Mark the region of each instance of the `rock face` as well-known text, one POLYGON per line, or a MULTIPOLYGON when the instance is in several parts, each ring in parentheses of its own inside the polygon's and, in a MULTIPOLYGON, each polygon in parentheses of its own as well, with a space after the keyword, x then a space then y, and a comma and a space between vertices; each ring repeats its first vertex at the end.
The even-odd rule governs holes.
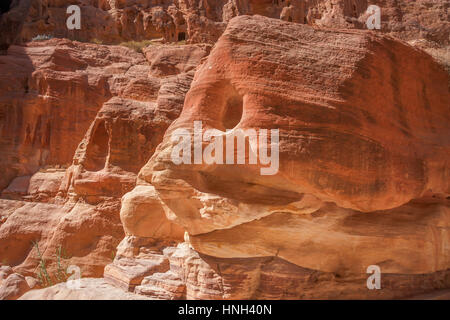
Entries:
POLYGON ((30 289, 24 277, 20 274, 12 273, 5 279, 1 281, 0 290, 0 300, 15 300, 21 296, 30 289))
MULTIPOLYGON (((247 263, 245 259, 277 257, 274 269, 286 262, 293 264, 295 272, 315 273, 325 280, 316 286, 323 297, 332 298, 334 294, 324 289, 338 279, 360 279, 345 289, 349 297, 397 297, 439 287, 442 280, 448 287, 449 251, 449 185, 448 74, 428 55, 392 38, 360 31, 331 31, 260 17, 240 17, 233 19, 207 59, 197 72, 180 116, 168 129, 162 142, 149 162, 140 172, 141 183, 154 186, 133 191, 126 198, 145 191, 155 209, 158 199, 168 218, 188 231, 190 245, 201 254, 223 259, 244 259, 235 268, 247 263), (215 129, 219 138, 227 136, 225 129, 241 130, 279 130, 279 166, 274 175, 261 175, 262 163, 249 164, 250 156, 247 151, 245 164, 236 165, 211 163, 175 164, 172 158, 180 139, 173 139, 178 129, 186 130, 193 142, 195 121, 201 121, 203 130, 215 129), (389 286, 375 295, 365 288, 361 290, 356 283, 362 283, 369 265, 377 265, 386 273, 392 275, 389 286), (440 281, 417 285, 423 277, 439 277, 440 281), (395 291, 396 285, 408 289, 395 291)), ((151 270, 139 286, 128 286, 138 292, 155 296, 169 296, 164 290, 172 292, 172 298, 179 297, 180 283, 189 288, 189 275, 166 267, 165 272, 151 270), (162 287, 162 277, 179 284, 169 289, 162 287)), ((222 291, 198 296, 186 293, 187 298, 267 298, 278 282, 261 285, 257 277, 247 281, 257 284, 240 296, 232 283, 229 292, 222 291)), ((120 213, 126 229, 134 214, 133 207, 124 204, 120 213)), ((216 283, 224 280, 224 275, 215 276, 208 272, 200 282, 216 283)), ((145 218, 136 210, 142 225, 151 224, 152 213, 145 218)), ((139 233, 134 222, 127 234, 135 236, 139 233)), ((301 297, 301 293, 294 290, 284 298, 301 297)), ((188 151, 194 156, 195 146, 191 143, 188 151)), ((252 146, 258 155, 262 144, 252 146)), ((215 142, 202 144, 203 151, 215 142)))
POLYGON ((262 18, 243 17, 232 21, 206 62, 197 73, 187 97, 182 114, 167 131, 164 140, 150 165, 142 170, 143 176, 147 175, 147 167, 156 188, 164 182, 164 177, 178 176, 200 190, 250 202, 278 205, 301 200, 303 194, 311 194, 324 201, 336 203, 340 207, 363 211, 384 210, 400 206, 427 193, 447 195, 450 189, 448 177, 449 164, 448 133, 448 75, 427 55, 393 39, 362 32, 334 32, 262 18), (176 129, 184 128, 192 131, 195 121, 202 121, 202 129, 216 129, 225 134, 225 129, 279 129, 279 170, 278 174, 261 177, 260 166, 236 166, 218 165, 178 166, 172 163, 170 144, 176 145, 171 136, 176 129), (240 188, 228 188, 230 182, 247 190, 244 196, 240 188), (313 64, 300 63, 313 58, 313 64), (411 69, 420 60, 422 65, 411 69), (417 92, 417 96, 411 97, 410 92, 417 92), (356 146, 361 152, 352 152, 356 146), (158 169, 168 162, 168 167, 158 169), (385 121, 387 114, 391 121, 385 121))
POLYGON ((86 44, 75 44, 66 40, 54 40, 25 47, 14 46, 9 50, 10 54, 1 58, 1 112, 2 148, 3 156, 0 164, 3 174, 0 181, 0 189, 6 188, 13 177, 30 175, 45 165, 56 167, 67 166, 72 162, 75 150, 101 107, 112 95, 109 82, 123 75, 131 65, 145 64, 146 60, 143 56, 122 47, 102 47, 86 44))
POLYGON ((95 39, 108 43, 116 43, 122 41, 150 39, 160 37, 169 42, 184 40, 194 43, 214 42, 220 37, 230 19, 239 15, 261 15, 286 21, 332 28, 351 28, 366 29, 367 12, 368 5, 378 5, 382 10, 382 31, 394 34, 406 40, 412 40, 421 37, 443 45, 449 45, 448 7, 445 2, 429 0, 410 1, 360 0, 289 0, 285 1, 263 0, 197 0, 193 1, 179 0, 164 0, 152 1, 134 0, 130 1, 106 0, 80 0, 69 2, 81 7, 82 25, 81 30, 67 30, 66 20, 69 16, 66 12, 68 4, 61 1, 34 0, 21 38, 28 41, 35 36, 45 34, 79 40, 88 41, 95 39))
POLYGON ((0 62, 1 86, 1 124, 2 169, 1 185, 2 193, 0 223, 0 261, 22 275, 37 277, 42 271, 40 264, 44 261, 50 278, 40 285, 49 285, 61 279, 57 275, 71 265, 80 267, 82 277, 101 277, 105 266, 114 259, 116 248, 123 236, 123 228, 119 217, 120 198, 134 187, 138 171, 149 159, 162 139, 165 130, 180 113, 197 65, 210 49, 209 45, 162 46, 148 49, 145 55, 120 46, 102 46, 62 40, 51 40, 46 42, 36 42, 24 47, 14 46, 9 49, 9 55, 2 57, 0 62))
POLYGON ((31 3, 32 0, 3 0, 0 9, 0 28, 1 32, 0 37, 0 55, 4 55, 10 45, 15 43, 20 36, 23 26, 24 22, 28 15, 31 3))
POLYGON ((73 39, 117 42, 162 37, 167 43, 185 39, 189 44, 150 45, 138 53, 123 46, 103 45, 59 39, 9 46, 8 55, 0 56, 0 263, 0 299, 16 299, 28 291, 22 299, 305 299, 402 298, 450 288, 450 189, 449 74, 442 65, 450 61, 441 54, 448 44, 448 23, 444 4, 433 1, 374 1, 383 8, 381 31, 365 30, 367 1, 95 1, 81 0, 83 29, 66 31, 66 1, 34 0, 22 36, 22 41, 44 33, 73 39), (381 268, 382 290, 367 289, 368 269, 371 265, 381 268), (68 268, 79 268, 82 290, 74 290, 62 282, 71 275, 68 268), (242 133, 240 148, 232 136, 242 133), (416 46, 433 53, 437 61, 416 46))
MULTIPOLYGON (((366 286, 367 274, 342 275, 331 272, 322 272, 298 266, 278 257, 232 258, 219 258, 202 254, 190 248, 188 243, 183 243, 175 247, 166 247, 158 254, 154 251, 152 257, 146 256, 145 263, 152 268, 147 268, 145 273, 140 273, 139 279, 136 273, 129 273, 118 283, 117 273, 113 274, 109 267, 105 268, 105 276, 108 281, 130 291, 156 299, 358 299, 365 298, 372 299, 389 298, 394 299, 412 295, 432 289, 439 289, 448 285, 448 273, 444 272, 419 276, 414 278, 408 275, 384 274, 382 282, 382 290, 369 291, 366 286), (123 280, 130 279, 134 275, 134 283, 127 283, 123 280)), ((126 270, 137 272, 130 265, 126 270)), ((135 259, 143 265, 144 260, 135 259)), ((155 247, 150 244, 145 247, 155 247)), ((119 261, 113 262, 116 266, 119 261)))
MULTIPOLYGON (((0 180, 0 189, 7 187, 14 177, 28 176, 44 166, 56 167, 69 166, 75 154, 74 165, 82 164, 88 171, 98 171, 109 166, 120 167, 128 172, 137 173, 153 152, 170 122, 176 118, 182 107, 184 94, 188 89, 196 65, 202 57, 210 51, 208 46, 186 46, 179 48, 176 55, 176 47, 159 47, 160 55, 153 57, 149 52, 150 63, 143 55, 121 47, 112 47, 75 43, 65 40, 52 40, 47 42, 33 44, 28 47, 12 47, 9 55, 1 58, 1 123, 3 156, 0 164, 3 174, 0 180), (130 147, 130 153, 120 153, 123 147, 130 147), (119 139, 124 136, 128 137, 130 142, 119 139), (138 131, 131 136, 127 134, 134 130, 138 131), (183 49, 190 54, 182 55, 183 49), (108 146, 109 135, 112 139, 108 146)), ((17 180, 15 188, 26 188, 27 182, 17 180)))

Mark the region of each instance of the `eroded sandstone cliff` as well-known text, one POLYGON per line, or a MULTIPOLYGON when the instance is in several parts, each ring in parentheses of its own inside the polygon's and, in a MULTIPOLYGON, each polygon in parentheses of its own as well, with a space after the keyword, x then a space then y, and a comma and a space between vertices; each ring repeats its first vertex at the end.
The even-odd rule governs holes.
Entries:
POLYGON ((52 275, 57 268, 58 250, 63 248, 66 253, 64 270, 70 263, 81 268, 83 276, 102 277, 104 266, 114 259, 117 244, 123 237, 123 228, 119 218, 120 198, 134 187, 137 173, 153 153, 168 126, 181 112, 183 102, 198 63, 210 50, 209 45, 167 46, 148 49, 145 55, 123 47, 105 46, 77 43, 66 40, 52 40, 45 42, 38 42, 25 47, 14 46, 9 49, 9 54, 0 58, 2 101, 1 105, 2 117, 2 199, 2 213, 0 237, 0 256, 3 265, 13 266, 16 273, 34 277, 41 272, 39 263, 46 260, 51 282, 56 281, 52 275), (41 257, 33 243, 37 243, 41 257))
MULTIPOLYGON (((22 42, 43 33, 86 41, 96 38, 108 43, 162 37, 167 43, 187 39, 191 44, 150 45, 140 53, 123 47, 57 39, 10 46, 8 54, 0 57, 0 172, 0 299, 16 299, 31 288, 42 288, 64 280, 67 265, 79 266, 82 278, 104 276, 104 280, 83 279, 82 291, 71 291, 62 284, 22 296, 26 298, 92 298, 95 292, 107 298, 200 299, 401 298, 450 287, 450 197, 449 73, 445 70, 449 28, 445 1, 374 1, 383 8, 381 31, 365 31, 367 1, 80 1, 86 29, 68 31, 64 29, 66 1, 34 1, 22 35, 22 42), (227 130, 279 130, 279 162, 273 175, 260 175, 265 164, 175 164, 172 157, 176 142, 172 135, 181 129, 190 134, 200 120, 203 132, 214 128, 224 138, 227 130), (367 267, 371 265, 382 268, 382 290, 367 290, 367 267)), ((213 142, 203 141, 203 150, 213 142)))

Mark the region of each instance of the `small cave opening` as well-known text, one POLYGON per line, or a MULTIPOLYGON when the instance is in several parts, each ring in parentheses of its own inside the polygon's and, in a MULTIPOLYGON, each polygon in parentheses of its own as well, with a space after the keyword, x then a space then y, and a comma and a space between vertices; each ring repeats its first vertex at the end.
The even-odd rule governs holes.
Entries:
POLYGON ((291 16, 289 16, 288 19, 289 22, 292 22, 293 20, 291 16))
POLYGON ((235 91, 226 101, 225 109, 223 115, 222 122, 225 129, 232 129, 238 125, 241 120, 243 113, 243 100, 241 96, 235 91))
POLYGON ((186 40, 186 36, 185 32, 179 32, 178 35, 178 41, 182 41, 186 40))
POLYGON ((97 126, 94 133, 92 138, 87 148, 86 157, 86 161, 84 164, 85 169, 89 171, 98 171, 104 168, 105 166, 106 159, 108 155, 109 145, 109 136, 107 131, 105 121, 101 121, 97 126))
POLYGON ((2 14, 8 12, 10 9, 11 4, 13 0, 3 0, 0 4, 0 14, 2 14))

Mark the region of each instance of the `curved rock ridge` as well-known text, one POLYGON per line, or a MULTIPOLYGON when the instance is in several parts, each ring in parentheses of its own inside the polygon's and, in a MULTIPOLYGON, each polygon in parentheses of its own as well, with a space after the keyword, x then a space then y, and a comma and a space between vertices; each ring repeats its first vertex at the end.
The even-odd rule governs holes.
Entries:
POLYGON ((24 23, 28 16, 31 5, 32 0, 4 0, 1 5, 0 10, 0 30, 2 31, 0 35, 0 55, 6 54, 8 49, 10 45, 14 44, 21 38, 21 34, 24 23))
POLYGON ((428 55, 402 42, 370 32, 350 31, 334 31, 285 22, 258 16, 233 18, 205 63, 197 71, 180 117, 169 127, 162 142, 149 162, 140 172, 140 177, 153 185, 168 218, 189 231, 192 247, 202 253, 223 258, 277 256, 302 267, 341 274, 363 273, 369 265, 380 265, 385 272, 399 274, 426 274, 449 269, 448 233, 449 221, 449 157, 448 74, 428 55), (202 121, 203 130, 215 128, 224 134, 226 129, 279 130, 279 171, 274 175, 260 175, 261 164, 249 164, 248 153, 245 164, 175 164, 173 160, 174 149, 179 142, 171 136, 179 129, 193 130, 196 121, 202 121))

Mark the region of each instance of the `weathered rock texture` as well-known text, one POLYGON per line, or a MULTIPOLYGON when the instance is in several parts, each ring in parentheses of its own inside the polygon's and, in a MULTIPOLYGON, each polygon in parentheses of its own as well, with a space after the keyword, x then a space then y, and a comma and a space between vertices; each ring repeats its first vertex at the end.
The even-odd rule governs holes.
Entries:
POLYGON ((23 25, 28 15, 32 0, 3 0, 0 6, 0 55, 6 54, 7 50, 10 45, 15 43, 20 37, 22 31, 23 25))
MULTIPOLYGON (((412 296, 419 293, 446 287, 449 283, 448 272, 440 272, 412 277, 408 275, 392 274, 383 274, 382 290, 369 291, 366 286, 368 274, 339 274, 332 272, 326 272, 300 267, 281 258, 272 256, 248 258, 219 258, 202 254, 190 248, 188 243, 183 243, 175 247, 165 247, 158 254, 155 250, 143 260, 142 253, 132 261, 120 258, 105 268, 105 276, 108 282, 133 292, 156 299, 358 299, 365 298, 372 299, 389 298, 394 299, 412 296), (122 271, 118 272, 118 265, 122 265, 122 271), (136 268, 136 262, 140 264, 141 268, 136 268)), ((158 243, 148 244, 140 248, 141 252, 155 247, 158 243)), ((135 241, 128 237, 120 244, 123 246, 135 241)))
POLYGON ((64 272, 69 264, 80 267, 82 277, 100 277, 106 264, 114 259, 116 248, 123 236, 123 228, 119 217, 120 199, 125 193, 133 189, 138 171, 148 160, 160 142, 167 127, 180 114, 185 96, 200 60, 208 54, 210 49, 209 45, 160 46, 146 50, 144 55, 121 46, 102 46, 62 40, 51 40, 46 42, 32 43, 24 47, 12 46, 7 56, 0 57, 1 123, 1 186, 3 198, 0 202, 0 262, 23 275, 37 277, 42 270, 38 265, 45 260, 52 284, 58 280, 52 276, 58 272, 57 259, 61 258, 64 272), (34 242, 38 245, 41 257, 38 253, 34 242))
MULTIPOLYGON (((24 277, 20 274, 12 273, 0 282, 0 300, 15 300, 17 299, 30 289, 24 277)), ((3 268, 5 267, 0 267, 3 268)))
POLYGON ((102 279, 85 278, 80 280, 80 287, 76 289, 72 289, 67 287, 66 283, 61 283, 49 288, 31 291, 21 296, 19 300, 150 300, 146 296, 125 292, 107 283, 102 279))
MULTIPOLYGON (((427 54, 392 38, 362 31, 332 31, 260 17, 240 17, 233 19, 205 63, 198 70, 186 99, 182 114, 169 128, 153 157, 140 173, 141 183, 155 208, 158 199, 168 218, 188 231, 190 244, 197 252, 222 259, 278 257, 271 271, 286 262, 293 264, 295 272, 315 273, 325 280, 315 286, 315 293, 308 294, 304 283, 284 297, 336 297, 334 292, 326 290, 339 278, 347 284, 346 297, 399 297, 449 285, 448 269, 450 265, 449 234, 449 114, 448 74, 427 54), (172 135, 177 129, 193 130, 194 121, 202 121, 203 129, 217 129, 225 135, 225 129, 280 129, 280 164, 278 174, 271 176, 260 176, 260 165, 174 164, 171 157, 175 144, 172 135), (369 265, 379 265, 389 280, 384 290, 374 293, 363 287, 365 272, 369 265)), ((165 275, 178 284, 169 290, 175 298, 179 297, 180 286, 189 287, 187 277, 171 268, 162 275, 152 269, 135 291, 151 295, 168 296, 160 292, 165 275)), ((210 295, 184 293, 187 298, 267 298, 280 281, 262 285, 256 277, 249 280, 253 285, 245 295, 239 295, 232 284, 230 292, 220 291, 210 295)), ((226 276, 208 273, 200 283, 220 283, 226 276)), ((123 205, 120 216, 132 222, 133 208, 123 205)), ((153 208, 141 223, 153 220, 153 208)), ((134 229, 129 229, 127 234, 136 235, 134 229)), ((135 189, 129 196, 142 191, 135 189)))
POLYGON ((427 1, 377 1, 383 9, 381 31, 355 30, 364 28, 366 1, 87 1, 80 1, 84 28, 68 32, 65 26, 66 1, 34 1, 22 37, 24 41, 41 32, 85 41, 95 37, 106 43, 162 37, 167 41, 216 42, 214 49, 205 44, 148 46, 141 54, 124 47, 89 44, 60 39, 9 47, 8 55, 0 57, 0 195, 0 298, 15 299, 28 290, 61 281, 61 270, 72 264, 80 268, 82 277, 102 277, 109 281, 84 279, 82 291, 70 290, 63 284, 25 294, 26 299, 104 298, 202 299, 401 298, 450 287, 450 190, 449 73, 427 53, 392 37, 397 36, 431 52, 444 64, 449 62, 441 53, 449 43, 446 3, 427 1), (173 164, 171 155, 176 143, 171 136, 178 128, 192 132, 194 121, 202 121, 203 130, 215 128, 223 137, 228 129, 280 130, 278 170, 275 175, 260 175, 263 165, 173 164), (368 290, 366 269, 377 264, 382 270, 382 290, 368 290), (51 280, 42 282, 44 261, 51 280), (110 291, 111 284, 122 289, 110 291))

